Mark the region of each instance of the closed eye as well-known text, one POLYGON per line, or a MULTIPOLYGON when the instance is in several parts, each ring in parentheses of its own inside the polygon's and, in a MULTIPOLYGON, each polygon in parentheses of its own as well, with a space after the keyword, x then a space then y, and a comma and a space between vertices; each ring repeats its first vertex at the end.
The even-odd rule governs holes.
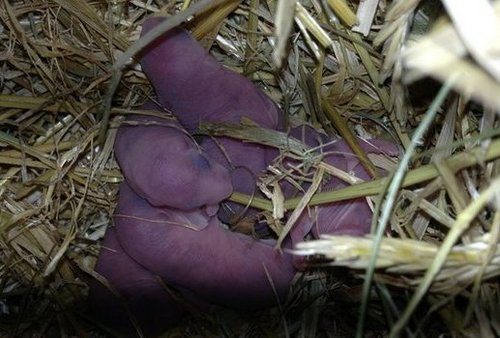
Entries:
POLYGON ((207 170, 211 169, 211 167, 210 163, 206 157, 200 154, 198 154, 193 158, 193 162, 196 167, 202 170, 207 170))

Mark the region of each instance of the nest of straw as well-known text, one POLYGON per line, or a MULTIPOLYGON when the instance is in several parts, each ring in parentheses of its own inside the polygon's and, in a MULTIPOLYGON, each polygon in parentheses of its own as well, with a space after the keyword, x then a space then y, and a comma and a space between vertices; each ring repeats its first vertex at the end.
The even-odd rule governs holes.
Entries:
MULTIPOLYGON (((146 42, 138 39, 142 22, 151 15, 169 15, 171 25, 184 24, 223 64, 253 79, 282 107, 290 121, 303 120, 329 133, 353 141, 354 135, 386 137, 400 145, 403 153, 398 163, 386 165, 392 176, 354 184, 339 191, 310 192, 305 199, 253 199, 235 194, 231 199, 269 211, 286 210, 364 196, 376 204, 373 235, 362 239, 329 235, 300 245, 296 254, 312 255, 311 263, 320 267, 302 280, 316 300, 301 303, 296 320, 274 329, 273 334, 352 336, 364 323, 350 320, 351 328, 338 329, 339 310, 330 311, 340 293, 349 296, 350 309, 339 311, 363 318, 377 318, 377 334, 425 336, 446 333, 462 336, 500 336, 500 298, 497 278, 500 274, 498 157, 500 149, 497 115, 500 111, 499 19, 500 3, 483 0, 469 4, 432 0, 390 1, 301 0, 137 1, 0 1, 0 124, 0 282, 0 329, 15 336, 37 332, 50 336, 99 332, 85 313, 85 299, 102 238, 116 202, 117 188, 122 178, 112 152, 115 131, 121 120, 153 95, 150 85, 132 57, 146 42), (356 292, 359 283, 346 278, 339 282, 331 266, 344 266, 351 275, 364 277, 364 292, 356 292), (369 295, 369 282, 374 281, 378 295, 369 295), (428 325, 436 315, 444 325, 428 325), (374 308, 367 307, 368 300, 380 303, 374 308)), ((205 132, 231 134, 242 139, 280 146, 280 138, 248 131, 248 127, 207 126, 205 132)), ((297 149, 286 149, 290 157, 309 159, 297 149)), ((252 326, 241 322, 239 333, 249 334, 252 326)), ((219 331, 193 331, 206 336, 219 331)))

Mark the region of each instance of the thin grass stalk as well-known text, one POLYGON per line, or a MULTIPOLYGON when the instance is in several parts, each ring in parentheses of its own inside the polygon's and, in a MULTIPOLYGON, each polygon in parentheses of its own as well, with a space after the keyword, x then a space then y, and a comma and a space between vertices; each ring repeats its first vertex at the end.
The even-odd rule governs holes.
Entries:
POLYGON ((441 245, 439 250, 431 265, 424 276, 423 280, 419 285, 412 297, 409 304, 405 309, 401 317, 391 330, 389 337, 396 337, 406 325, 415 309, 427 292, 431 284, 446 260, 447 256, 458 239, 467 228, 480 211, 496 196, 500 188, 500 178, 496 178, 486 190, 480 194, 478 198, 472 201, 458 216, 452 228, 441 245))
MULTIPOLYGON (((419 142, 423 137, 434 120, 440 106, 442 105, 450 90, 453 80, 449 80, 440 90, 426 113, 424 118, 416 130, 408 147, 393 177, 389 186, 387 196, 385 199, 381 214, 376 231, 374 245, 370 263, 366 272, 363 287, 362 296, 363 300, 361 306, 356 333, 356 338, 362 338, 364 330, 366 314, 371 286, 376 264, 376 260, 379 253, 382 238, 393 209, 394 204, 405 175, 407 174, 407 170, 416 147, 419 142)), ((383 201, 381 196, 380 201, 383 201)))

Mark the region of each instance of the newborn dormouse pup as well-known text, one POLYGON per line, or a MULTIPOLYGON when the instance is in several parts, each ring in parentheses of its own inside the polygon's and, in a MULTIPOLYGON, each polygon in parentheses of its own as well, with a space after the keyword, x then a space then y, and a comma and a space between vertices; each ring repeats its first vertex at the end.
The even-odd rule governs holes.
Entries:
POLYGON ((295 272, 290 255, 283 255, 274 249, 274 241, 258 241, 249 236, 228 231, 216 216, 207 216, 202 209, 189 211, 197 217, 186 218, 183 210, 155 207, 139 196, 124 182, 120 187, 119 203, 114 216, 114 225, 107 230, 102 250, 95 270, 107 279, 120 298, 98 282, 92 284, 90 299, 93 312, 101 319, 125 336, 135 336, 132 314, 144 334, 154 336, 177 322, 185 310, 181 303, 177 303, 165 285, 178 292, 183 300, 209 311, 211 304, 241 310, 250 311, 277 305, 284 300, 295 272), (197 225, 193 226, 187 222, 208 224, 203 227, 197 225), (126 304, 128 312, 124 310, 126 304))
MULTIPOLYGON (((96 271, 109 280, 115 294, 96 281, 91 287, 90 299, 93 311, 128 337, 136 334, 133 322, 148 336, 156 335, 177 321, 184 310, 166 290, 165 284, 174 288, 187 301, 195 305, 209 308, 211 304, 249 311, 275 305, 284 300, 298 265, 287 250, 277 252, 274 240, 261 240, 229 231, 221 221, 220 204, 234 191, 253 194, 257 177, 279 152, 269 147, 243 142, 225 137, 203 137, 197 145, 189 134, 194 132, 200 122, 226 122, 239 123, 244 116, 262 127, 283 131, 282 114, 278 107, 247 79, 223 67, 183 30, 174 28, 145 49, 141 58, 141 65, 156 91, 158 102, 173 113, 181 124, 166 121, 160 118, 133 116, 119 129, 115 143, 116 156, 124 176, 113 224, 106 233, 96 271), (114 311, 120 316, 109 320, 109 313, 114 311)), ((309 233, 343 233, 361 235, 368 232, 372 214, 364 198, 351 201, 321 205, 314 215, 304 211, 283 247, 289 248, 309 233)), ((326 162, 365 179, 369 176, 344 141, 329 142, 324 150, 326 162)), ((375 140, 361 143, 367 152, 395 152, 393 145, 375 140)), ((313 148, 321 144, 316 141, 327 137, 307 126, 305 143, 313 148)), ((145 21, 143 34, 163 20, 154 18, 145 21)), ((346 184, 332 178, 324 188, 333 189, 346 184)), ((284 184, 283 191, 289 196, 295 192, 284 184)), ((292 135, 304 133, 299 129, 290 131, 292 135)))
MULTIPOLYGON (((194 132, 201 122, 223 122, 240 123, 243 118, 250 119, 261 127, 286 132, 304 142, 307 146, 316 148, 323 144, 330 144, 319 149, 322 153, 327 154, 324 160, 339 169, 349 172, 362 179, 369 179, 369 175, 346 143, 342 139, 332 144, 331 139, 310 127, 300 126, 290 131, 284 131, 283 112, 254 84, 243 76, 224 67, 195 41, 186 31, 177 28, 168 32, 145 50, 141 59, 141 65, 156 91, 159 102, 172 112, 188 132, 194 132)), ((256 178, 263 173, 271 162, 278 154, 277 149, 259 144, 243 142, 226 137, 217 137, 215 142, 212 137, 203 137, 200 142, 201 147, 216 161, 224 165, 230 172, 234 191, 251 195, 256 192, 256 178)), ((329 209, 321 219, 321 225, 317 233, 328 233, 338 230, 344 233, 360 234, 369 231, 372 213, 364 199, 323 206, 329 209)), ((382 153, 397 154, 397 148, 392 144, 378 140, 360 141, 360 145, 368 153, 382 153)), ((158 17, 147 20, 143 26, 143 34, 157 25, 163 19, 158 17)), ((347 185, 337 179, 332 179, 323 187, 329 190, 347 185)), ((300 235, 294 236, 299 240, 311 229, 310 225, 301 229, 295 228, 300 235)), ((303 223, 311 223, 316 217, 302 216, 303 223)), ((289 196, 296 192, 285 188, 289 196)), ((229 221, 221 214, 222 221, 229 221)), ((238 206, 232 206, 238 214, 238 206)))
MULTIPOLYGON (((174 28, 148 46, 143 53, 140 63, 156 91, 159 102, 174 113, 187 131, 191 133, 196 130, 200 122, 225 122, 240 123, 243 117, 248 117, 257 124, 265 128, 281 130, 283 126, 283 118, 282 113, 276 105, 254 84, 241 75, 229 70, 219 63, 184 30, 179 28, 174 28)), ((156 17, 144 21, 142 34, 146 33, 156 26, 164 18, 156 17)))
MULTIPOLYGON (((145 49, 140 62, 143 70, 155 89, 159 102, 173 113, 188 132, 193 133, 201 122, 223 122, 240 123, 243 118, 247 118, 264 128, 283 130, 283 113, 256 85, 241 75, 227 69, 218 62, 205 50, 184 30, 175 27, 145 49)), ((250 194, 254 192, 256 178, 255 174, 264 171, 267 165, 264 153, 275 149, 256 144, 251 144, 224 137, 217 138, 217 144, 211 138, 205 137, 199 144, 210 153, 211 157, 237 173, 232 182, 235 191, 250 194), (243 166, 246 170, 237 170, 243 166)), ((157 17, 144 21, 143 35, 161 22, 162 18, 157 17)))
MULTIPOLYGON (((115 142, 115 154, 125 179, 120 188, 118 205, 115 211, 113 226, 108 229, 96 268, 97 272, 107 279, 115 293, 95 281, 92 285, 90 299, 94 313, 123 335, 135 336, 136 324, 145 334, 154 336, 180 318, 185 309, 176 302, 164 285, 168 285, 179 292, 183 299, 196 305, 208 308, 213 304, 244 310, 254 310, 276 305, 284 300, 291 280, 295 272, 290 255, 283 255, 274 249, 275 241, 259 241, 247 236, 229 231, 217 217, 219 203, 228 197, 232 191, 231 179, 228 169, 216 161, 176 122, 152 116, 131 116, 119 129, 115 142)), ((143 108, 154 108, 150 103, 143 108)))
MULTIPOLYGON (((213 160, 209 154, 201 148, 178 122, 151 116, 131 116, 118 130, 114 145, 115 155, 127 183, 133 190, 137 194, 154 207, 165 208, 173 208, 184 211, 183 215, 187 219, 192 218, 194 226, 202 228, 207 225, 204 219, 197 217, 198 209, 202 208, 210 216, 214 215, 218 210, 220 202, 228 197, 233 191, 229 172, 224 166, 213 160)), ((143 108, 154 108, 153 104, 149 103, 143 108)))

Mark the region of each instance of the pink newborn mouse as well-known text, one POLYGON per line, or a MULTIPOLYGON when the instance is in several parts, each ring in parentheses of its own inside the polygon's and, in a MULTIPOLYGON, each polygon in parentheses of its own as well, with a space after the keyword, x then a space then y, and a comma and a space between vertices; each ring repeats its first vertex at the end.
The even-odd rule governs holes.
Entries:
MULTIPOLYGON (((156 334, 174 321, 183 311, 157 282, 161 280, 174 288, 190 303, 205 306, 212 304, 246 310, 251 310, 278 304, 286 295, 296 268, 290 255, 274 250, 275 240, 260 240, 228 231, 217 215, 220 204, 234 191, 253 194, 257 176, 262 174, 278 152, 275 148, 240 141, 226 137, 202 137, 198 146, 190 136, 201 122, 240 122, 243 117, 249 118, 262 127, 283 131, 282 113, 275 104, 247 79, 223 67, 183 30, 175 28, 157 40, 143 52, 141 64, 157 93, 159 103, 173 112, 181 124, 150 117, 133 117, 119 130, 115 144, 116 156, 125 177, 114 218, 114 228, 108 229, 103 246, 110 245, 113 251, 103 249, 96 268, 122 296, 146 334, 156 334), (165 306, 165 316, 160 324, 143 308, 156 293, 159 297, 152 304, 153 309, 165 306), (140 293, 143 286, 146 296, 134 297, 134 292, 140 293), (130 276, 123 279, 128 270, 130 276)), ((364 199, 319 205, 316 215, 302 214, 284 245, 289 249, 294 242, 302 241, 308 233, 344 233, 362 235, 368 232, 372 214, 364 199)), ((298 129, 289 132, 293 136, 305 135, 305 144, 311 148, 329 143, 321 149, 327 163, 367 180, 369 176, 343 140, 331 144, 329 138, 307 126, 305 133, 298 129)), ((95 312, 116 310, 116 298, 99 284, 94 284, 91 294, 92 304, 99 304, 95 297, 102 298, 108 306, 96 307, 95 312)), ((368 153, 398 153, 393 145, 374 140, 360 143, 368 153)), ((333 189, 347 185, 333 178, 323 184, 323 189, 333 189)), ((144 33, 163 19, 153 18, 144 22, 144 33)), ((285 196, 291 196, 296 193, 289 185, 282 183, 285 196)))

